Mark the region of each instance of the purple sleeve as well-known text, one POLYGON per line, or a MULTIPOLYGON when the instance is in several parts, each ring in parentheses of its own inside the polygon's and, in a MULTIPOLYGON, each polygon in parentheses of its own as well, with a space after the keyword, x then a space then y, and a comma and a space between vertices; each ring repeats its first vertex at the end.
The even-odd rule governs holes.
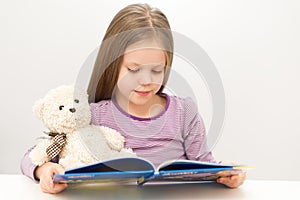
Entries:
POLYGON ((32 150, 35 146, 31 148, 24 154, 24 155, 21 161, 21 167, 20 165, 22 173, 23 174, 27 176, 33 180, 37 182, 39 181, 35 178, 34 173, 37 167, 37 165, 33 164, 30 158, 29 159, 29 155, 32 150))
MULTIPOLYGON (((20 166, 22 174, 23 174, 30 178, 38 183, 39 181, 34 175, 34 173, 36 169, 38 166, 32 163, 31 159, 29 157, 30 152, 36 147, 34 146, 31 148, 26 152, 21 160, 21 166, 20 166)), ((57 156, 50 161, 51 162, 58 163, 59 159, 59 157, 57 156)))
POLYGON ((208 162, 216 162, 210 150, 207 145, 207 141, 206 132, 205 126, 203 120, 199 114, 198 111, 196 104, 190 98, 186 98, 184 104, 184 136, 183 134, 184 140, 184 144, 186 155, 189 160, 194 160, 208 162))

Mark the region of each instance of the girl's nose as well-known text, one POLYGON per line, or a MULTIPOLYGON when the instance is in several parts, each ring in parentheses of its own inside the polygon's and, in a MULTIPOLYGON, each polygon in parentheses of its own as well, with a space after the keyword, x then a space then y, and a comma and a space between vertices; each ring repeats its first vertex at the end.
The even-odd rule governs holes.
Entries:
POLYGON ((139 84, 144 85, 150 84, 152 82, 152 78, 150 73, 142 73, 139 79, 139 84))

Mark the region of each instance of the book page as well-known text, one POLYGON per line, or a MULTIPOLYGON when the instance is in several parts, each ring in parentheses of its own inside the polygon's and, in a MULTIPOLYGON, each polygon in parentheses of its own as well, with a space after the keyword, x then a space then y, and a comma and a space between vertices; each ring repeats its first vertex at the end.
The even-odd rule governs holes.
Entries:
POLYGON ((140 158, 117 158, 119 159, 114 159, 96 163, 94 164, 83 166, 78 168, 72 169, 66 171, 65 174, 77 173, 98 172, 113 172, 134 171, 141 171, 150 170, 154 171, 156 169, 155 168, 152 163, 144 159, 140 158))
POLYGON ((181 170, 196 169, 200 169, 217 168, 228 168, 230 169, 234 167, 235 165, 226 164, 222 164, 205 162, 189 160, 170 160, 172 161, 167 161, 158 166, 157 170, 159 171, 162 170, 181 170))

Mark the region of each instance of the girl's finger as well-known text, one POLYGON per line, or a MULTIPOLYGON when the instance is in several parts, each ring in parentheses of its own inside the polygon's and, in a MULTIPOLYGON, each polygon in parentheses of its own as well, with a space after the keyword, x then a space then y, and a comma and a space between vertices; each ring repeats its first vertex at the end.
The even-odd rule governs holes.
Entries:
POLYGON ((224 177, 221 177, 217 179, 217 182, 225 185, 230 188, 236 188, 243 184, 244 181, 246 177, 246 173, 244 172, 242 172, 236 175, 224 177))
POLYGON ((55 185, 53 189, 55 193, 56 193, 63 191, 66 187, 67 189, 67 184, 55 184, 55 185))

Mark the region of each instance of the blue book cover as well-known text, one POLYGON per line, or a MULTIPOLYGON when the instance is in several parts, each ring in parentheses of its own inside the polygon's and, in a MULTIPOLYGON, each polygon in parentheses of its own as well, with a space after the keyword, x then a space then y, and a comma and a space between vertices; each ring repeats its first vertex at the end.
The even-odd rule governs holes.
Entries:
POLYGON ((237 172, 251 167, 250 166, 240 165, 232 165, 213 163, 185 160, 175 160, 164 162, 156 168, 150 161, 140 158, 119 158, 105 161, 81 167, 68 170, 63 174, 54 174, 54 183, 71 183, 94 182, 99 182, 121 184, 125 182, 134 182, 141 185, 149 181, 174 181, 178 182, 185 181, 215 181, 217 178, 225 173, 228 175, 237 173, 237 172))

